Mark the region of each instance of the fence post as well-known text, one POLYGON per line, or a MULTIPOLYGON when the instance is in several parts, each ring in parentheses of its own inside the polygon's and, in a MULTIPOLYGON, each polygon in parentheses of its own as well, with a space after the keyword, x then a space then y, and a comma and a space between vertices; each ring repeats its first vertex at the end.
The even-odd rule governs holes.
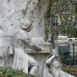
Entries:
POLYGON ((74 48, 75 44, 73 42, 73 63, 75 66, 75 49, 74 48))

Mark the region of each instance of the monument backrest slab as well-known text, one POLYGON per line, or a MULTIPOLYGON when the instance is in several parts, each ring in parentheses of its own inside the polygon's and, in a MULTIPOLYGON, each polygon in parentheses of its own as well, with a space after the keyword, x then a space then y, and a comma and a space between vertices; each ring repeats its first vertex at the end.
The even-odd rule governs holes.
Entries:
POLYGON ((67 36, 58 36, 57 44, 60 45, 68 45, 68 40, 69 40, 67 36))
POLYGON ((68 37, 66 36, 58 36, 58 40, 68 40, 68 37))
POLYGON ((70 46, 58 46, 58 51, 61 52, 70 52, 70 46))

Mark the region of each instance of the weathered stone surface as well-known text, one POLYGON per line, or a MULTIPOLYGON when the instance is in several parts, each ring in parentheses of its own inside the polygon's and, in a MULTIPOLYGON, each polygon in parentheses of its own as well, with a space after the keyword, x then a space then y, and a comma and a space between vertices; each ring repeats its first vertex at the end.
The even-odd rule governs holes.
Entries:
MULTIPOLYGON (((31 69, 30 73, 33 74, 36 72, 38 66, 38 62, 32 57, 29 57, 31 56, 27 54, 27 48, 30 49, 35 50, 35 52, 38 51, 40 51, 40 47, 43 48, 41 51, 43 51, 44 54, 44 48, 44 47, 48 50, 45 51, 48 53, 50 53, 50 47, 49 49, 50 44, 46 44, 46 43, 40 46, 38 47, 38 45, 37 46, 33 44, 30 38, 31 37, 40 37, 44 38, 44 13, 43 11, 45 10, 41 10, 42 9, 46 7, 41 6, 37 5, 40 4, 41 4, 38 0, 0 0, 0 6, 1 10, 0 15, 0 47, 1 51, 0 60, 0 66, 4 66, 5 67, 9 66, 14 68, 17 69, 17 68, 19 69, 23 69, 25 73, 28 73, 28 65, 30 65, 35 66, 31 69), (39 9, 40 6, 42 8, 39 10, 41 11, 37 10, 39 9), (40 14, 38 14, 39 11, 40 14), (42 46, 44 45, 46 46, 42 46)), ((44 1, 41 2, 43 3, 44 2, 45 4, 45 1, 44 1)))
MULTIPOLYGON (((29 73, 34 74, 35 74, 37 69, 37 75, 38 73, 39 77, 43 77, 43 71, 44 65, 46 62, 47 58, 52 51, 51 52, 52 47, 51 49, 51 44, 46 42, 43 40, 45 36, 44 31, 44 25, 45 27, 44 18, 45 14, 48 1, 49 0, 0 0, 0 10, 1 8, 0 17, 0 54, 1 52, 0 57, 0 66, 7 67, 7 66, 17 69, 17 68, 19 69, 23 69, 25 73, 31 72, 29 73), (33 66, 32 69, 30 69, 29 71, 28 66, 33 66)), ((52 62, 53 66, 57 64, 57 63, 53 64, 52 62)), ((47 77, 53 77, 53 75, 51 76, 51 75, 47 77)), ((53 69, 52 69, 53 71, 55 70, 53 69)), ((66 75, 65 77, 67 77, 66 75)), ((47 71, 48 73, 48 70, 47 71)))

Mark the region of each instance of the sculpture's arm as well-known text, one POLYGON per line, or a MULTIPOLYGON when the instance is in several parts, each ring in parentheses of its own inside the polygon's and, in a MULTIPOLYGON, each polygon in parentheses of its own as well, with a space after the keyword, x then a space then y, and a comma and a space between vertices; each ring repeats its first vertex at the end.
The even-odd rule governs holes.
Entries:
POLYGON ((35 51, 40 51, 41 49, 32 43, 31 39, 30 38, 26 33, 22 38, 23 41, 32 49, 37 50, 35 51))
POLYGON ((46 60, 46 64, 50 64, 52 60, 56 57, 54 54, 53 56, 46 60))
POLYGON ((13 49, 11 44, 10 46, 8 46, 10 56, 11 55, 13 55, 13 49))

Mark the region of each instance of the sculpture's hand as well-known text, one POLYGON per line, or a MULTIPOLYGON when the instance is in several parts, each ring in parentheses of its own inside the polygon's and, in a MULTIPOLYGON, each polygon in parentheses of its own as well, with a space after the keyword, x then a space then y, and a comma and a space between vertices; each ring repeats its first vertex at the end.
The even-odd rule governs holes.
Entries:
POLYGON ((33 49, 37 51, 41 51, 41 48, 37 47, 38 46, 33 45, 33 49))
POLYGON ((32 49, 36 50, 37 51, 41 51, 41 49, 35 45, 34 45, 30 39, 30 38, 26 33, 22 38, 23 41, 32 49))

